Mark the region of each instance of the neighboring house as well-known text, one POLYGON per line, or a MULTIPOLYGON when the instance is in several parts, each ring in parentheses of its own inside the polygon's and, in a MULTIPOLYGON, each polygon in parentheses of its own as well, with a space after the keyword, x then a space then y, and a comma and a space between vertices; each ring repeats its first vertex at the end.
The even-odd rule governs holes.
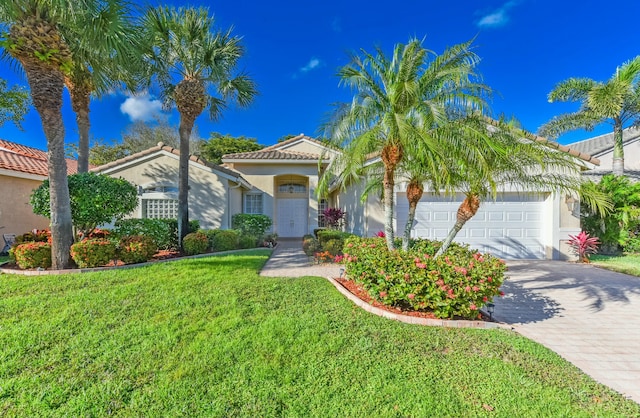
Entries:
MULTIPOLYGON (((190 219, 198 219, 203 228, 228 228, 234 213, 266 214, 273 219, 273 231, 283 238, 299 238, 323 225, 322 210, 328 207, 338 207, 348 212, 344 230, 364 236, 372 236, 383 229, 384 213, 379 196, 370 196, 362 203, 363 184, 354 185, 346 190, 333 189, 326 199, 317 199, 316 192, 320 173, 326 168, 335 152, 313 138, 302 134, 258 151, 224 155, 223 166, 210 164, 196 157, 190 159, 190 219)), ((523 194, 508 188, 500 191, 496 200, 484 202, 476 216, 465 225, 456 240, 504 258, 543 258, 556 259, 569 257, 570 252, 567 243, 570 234, 577 234, 580 230, 575 201, 569 197, 550 191, 523 194)), ((135 217, 177 217, 178 150, 160 144, 156 147, 94 169, 99 172, 127 179, 140 188, 140 202, 135 217)), ((439 197, 427 191, 418 208, 412 236, 440 239, 445 237, 454 223, 462 196, 439 197)), ((405 183, 399 182, 396 188, 395 231, 403 231, 408 209, 405 183)), ((598 163, 597 159, 560 145, 559 151, 569 152, 583 160, 586 168, 593 169, 598 163)))
MULTIPOLYGON (((179 150, 160 143, 154 147, 92 169, 91 171, 125 179, 138 187, 139 204, 132 216, 139 218, 177 218, 179 150)), ((189 163, 189 219, 199 219, 201 228, 208 229, 222 228, 226 229, 231 227, 231 216, 236 213, 242 213, 242 201, 244 193, 252 187, 239 173, 217 165, 211 164, 195 156, 191 156, 189 163)))
MULTIPOLYGON (((590 138, 567 145, 571 149, 590 155, 600 160, 600 167, 585 172, 586 175, 595 180, 612 173, 613 153, 613 132, 606 134, 590 138)), ((623 129, 624 166, 625 168, 625 175, 636 180, 640 180, 640 129, 633 127, 623 129)))
MULTIPOLYGON (((14 234, 18 235, 36 229, 43 229, 49 227, 49 219, 34 214, 29 202, 32 191, 37 188, 48 175, 47 158, 47 153, 41 150, 0 139, 0 234, 14 234)), ((71 174, 77 172, 77 164, 75 160, 67 159, 67 172, 71 174)), ((0 239, 0 248, 4 243, 0 239)))

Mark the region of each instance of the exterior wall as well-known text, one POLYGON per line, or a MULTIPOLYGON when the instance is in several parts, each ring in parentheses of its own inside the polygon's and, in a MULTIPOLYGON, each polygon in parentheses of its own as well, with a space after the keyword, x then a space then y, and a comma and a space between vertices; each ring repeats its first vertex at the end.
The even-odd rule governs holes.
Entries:
MULTIPOLYGON (((49 219, 38 215, 35 215, 29 202, 32 191, 41 185, 42 180, 28 179, 4 175, 0 175, 0 217, 0 234, 14 234, 19 235, 34 229, 41 229, 48 228, 50 223, 49 219)), ((0 238, 0 247, 4 247, 4 241, 0 238)))
POLYGON ((321 155, 325 149, 318 145, 304 141, 301 141, 297 143, 287 147, 281 148, 282 150, 293 151, 308 153, 321 155))
POLYGON ((347 212, 345 230, 360 236, 372 236, 384 229, 384 209, 381 201, 378 196, 370 194, 365 202, 361 202, 361 197, 364 190, 364 181, 362 183, 348 187, 345 191, 336 192, 332 200, 333 205, 347 212))
MULTIPOLYGON (((625 170, 640 170, 640 139, 633 142, 625 144, 624 149, 624 154, 625 170)), ((611 150, 603 154, 595 156, 600 160, 599 168, 609 170, 612 168, 613 158, 613 148, 611 150)))
MULTIPOLYGON (((189 170, 189 219, 199 220, 202 229, 229 228, 230 217, 227 188, 229 183, 227 179, 221 178, 214 173, 195 164, 191 164, 189 170)), ((154 185, 171 185, 177 187, 178 183, 178 169, 179 163, 177 158, 161 155, 151 160, 109 172, 110 176, 123 178, 138 186, 144 187, 154 185)), ((142 218, 142 209, 140 204, 133 216, 142 218)), ((171 197, 177 199, 177 193, 171 197)))

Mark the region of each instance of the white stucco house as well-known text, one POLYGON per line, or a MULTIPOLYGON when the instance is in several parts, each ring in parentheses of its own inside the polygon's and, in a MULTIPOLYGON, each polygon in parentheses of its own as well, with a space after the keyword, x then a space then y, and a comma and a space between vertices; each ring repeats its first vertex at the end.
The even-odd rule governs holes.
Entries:
MULTIPOLYGON (((300 237, 323 225, 322 210, 328 207, 339 207, 347 212, 345 230, 364 236, 372 236, 383 229, 384 212, 379 198, 373 195, 361 203, 362 185, 351 187, 344 191, 334 190, 323 200, 316 196, 319 177, 335 153, 313 138, 301 134, 290 139, 258 151, 224 155, 223 166, 214 165, 192 156, 190 162, 190 219, 198 219, 203 228, 229 228, 234 213, 266 214, 273 219, 273 229, 280 237, 291 238, 300 237)), ((484 252, 490 252, 502 258, 559 259, 568 257, 567 235, 579 233, 580 227, 574 200, 551 190, 538 193, 519 193, 515 190, 501 190, 496 201, 484 202, 476 216, 467 223, 456 239, 484 252)), ((177 217, 178 150, 158 143, 158 146, 99 167, 94 171, 125 178, 138 186, 140 202, 135 217, 177 217)), ((427 192, 419 205, 412 235, 433 239, 443 239, 453 224, 462 196, 444 197, 427 192)), ((402 231, 407 215, 406 185, 400 182, 396 187, 395 231, 402 231)), ((589 155, 559 145, 560 152, 569 152, 583 161, 585 169, 594 169, 600 162, 589 155)))

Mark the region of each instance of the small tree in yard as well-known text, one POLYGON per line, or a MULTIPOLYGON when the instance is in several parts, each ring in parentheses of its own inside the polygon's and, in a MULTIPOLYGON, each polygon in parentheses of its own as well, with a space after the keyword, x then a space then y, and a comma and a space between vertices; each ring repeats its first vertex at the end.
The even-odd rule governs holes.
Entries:
POLYGON ((326 225, 331 229, 337 229, 342 226, 346 213, 346 212, 338 208, 327 208, 322 212, 326 225))
POLYGON ((584 231, 581 231, 577 236, 569 235, 570 239, 569 244, 574 252, 578 256, 579 262, 589 263, 589 256, 592 254, 597 253, 600 242, 598 237, 593 237, 584 231))
MULTIPOLYGON (((86 237, 101 224, 109 223, 115 219, 120 219, 134 210, 137 205, 137 188, 127 181, 93 173, 79 173, 68 176, 72 221, 76 232, 75 236, 78 241, 86 237)), ((49 194, 49 180, 44 180, 40 187, 33 192, 30 201, 35 214, 50 217, 49 194)))

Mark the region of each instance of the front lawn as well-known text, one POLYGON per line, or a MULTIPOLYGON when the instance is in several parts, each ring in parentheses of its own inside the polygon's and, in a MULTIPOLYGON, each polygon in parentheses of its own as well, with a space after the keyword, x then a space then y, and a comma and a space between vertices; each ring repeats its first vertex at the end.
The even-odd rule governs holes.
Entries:
POLYGON ((640 276, 640 254, 633 254, 631 255, 613 256, 595 255, 591 256, 591 260, 592 264, 611 270, 631 275, 640 276))
POLYGON ((0 275, 0 412, 7 416, 224 416, 271 417, 280 416, 423 417, 640 416, 640 406, 596 383, 546 348, 508 331, 431 328, 395 322, 366 313, 341 296, 326 279, 311 277, 298 279, 258 277, 257 271, 267 259, 268 250, 252 250, 241 253, 158 264, 143 268, 61 276, 0 275))

